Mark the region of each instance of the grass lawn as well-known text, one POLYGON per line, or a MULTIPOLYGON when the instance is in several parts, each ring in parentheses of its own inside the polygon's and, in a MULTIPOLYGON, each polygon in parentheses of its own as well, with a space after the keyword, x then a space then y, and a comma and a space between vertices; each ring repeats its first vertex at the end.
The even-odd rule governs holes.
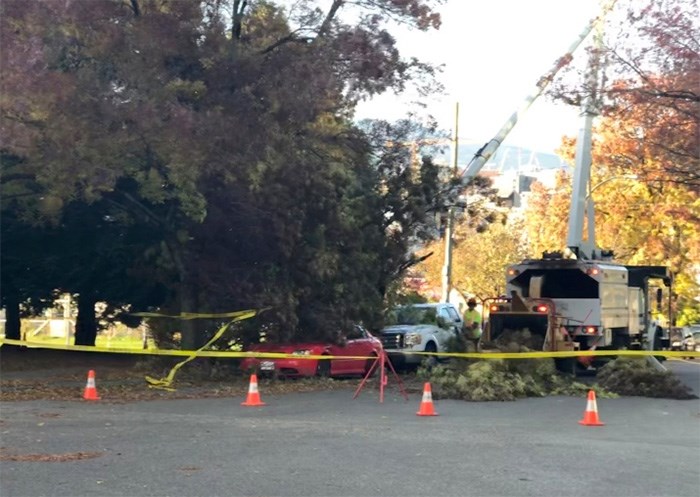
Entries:
MULTIPOLYGON (((110 337, 100 334, 97 336, 95 345, 97 348, 116 349, 143 349, 142 338, 133 336, 110 337)), ((27 341, 57 345, 66 345, 66 337, 34 336, 27 341)), ((155 345, 151 339, 148 343, 148 349, 156 349, 155 345)), ((73 345, 74 341, 73 336, 68 340, 68 345, 73 345)))

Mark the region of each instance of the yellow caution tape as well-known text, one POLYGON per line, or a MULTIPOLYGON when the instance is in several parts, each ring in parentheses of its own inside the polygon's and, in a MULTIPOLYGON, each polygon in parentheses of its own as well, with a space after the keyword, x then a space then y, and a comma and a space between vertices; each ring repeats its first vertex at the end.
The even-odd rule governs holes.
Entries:
POLYGON ((286 358, 309 359, 368 359, 373 358, 368 356, 343 356, 319 355, 303 355, 287 353, 227 351, 158 349, 126 349, 89 346, 65 345, 0 338, 0 346, 4 344, 20 346, 29 348, 63 350, 69 351, 126 354, 177 356, 190 356, 195 353, 200 357, 227 358, 262 358, 277 359, 286 358))
MULTIPOLYGON (((197 350, 149 349, 125 349, 88 346, 65 345, 0 338, 0 346, 4 344, 37 348, 86 352, 150 355, 179 356, 191 356, 196 353, 197 357, 230 358, 249 358, 278 359, 289 358, 315 360, 348 359, 372 359, 372 356, 303 355, 287 353, 263 352, 217 351, 197 350)), ((557 358, 595 356, 662 356, 672 358, 700 357, 700 352, 688 351, 613 350, 574 351, 537 352, 539 351, 523 352, 484 352, 462 353, 439 353, 406 351, 398 352, 403 354, 477 359, 520 359, 543 358, 557 358)))
POLYGON ((250 312, 261 312, 270 308, 266 308, 256 311, 248 310, 225 313, 195 313, 183 312, 177 315, 172 315, 147 312, 130 313, 131 316, 150 318, 167 318, 184 320, 201 319, 223 319, 236 318, 247 319, 250 312))
POLYGON ((410 354, 423 355, 436 355, 442 357, 452 357, 482 359, 516 359, 549 358, 584 357, 599 356, 653 356, 676 357, 680 358, 687 357, 700 357, 700 352, 682 351, 660 351, 638 350, 594 350, 578 351, 574 350, 572 351, 551 351, 547 352, 541 351, 517 352, 485 352, 463 353, 438 353, 416 352, 409 352, 410 354))
MULTIPOLYGON (((230 325, 236 322, 253 317, 266 309, 260 311, 256 310, 239 311, 225 314, 231 320, 220 328, 208 342, 194 352, 186 359, 180 362, 173 367, 165 377, 159 379, 147 376, 145 378, 151 388, 163 389, 169 391, 175 391, 173 384, 176 373, 182 366, 198 357, 200 352, 207 348, 213 343, 220 338, 230 325)), ((220 318, 224 315, 202 314, 182 313, 180 319, 216 318, 220 318)), ((171 318, 174 316, 163 316, 171 318)))

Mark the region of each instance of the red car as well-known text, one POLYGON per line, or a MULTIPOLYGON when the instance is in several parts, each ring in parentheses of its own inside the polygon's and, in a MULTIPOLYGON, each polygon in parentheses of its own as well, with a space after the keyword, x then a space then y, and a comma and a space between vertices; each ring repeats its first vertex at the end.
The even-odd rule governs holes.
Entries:
POLYGON ((298 357, 280 358, 245 358, 241 363, 241 369, 247 372, 255 371, 262 375, 275 375, 288 377, 364 375, 368 372, 382 348, 381 342, 361 326, 357 325, 344 336, 343 344, 331 344, 316 342, 289 344, 281 344, 263 343, 254 345, 248 348, 247 352, 281 353, 290 354, 298 357), (347 360, 343 358, 325 360, 321 359, 303 359, 310 355, 347 356, 347 360))

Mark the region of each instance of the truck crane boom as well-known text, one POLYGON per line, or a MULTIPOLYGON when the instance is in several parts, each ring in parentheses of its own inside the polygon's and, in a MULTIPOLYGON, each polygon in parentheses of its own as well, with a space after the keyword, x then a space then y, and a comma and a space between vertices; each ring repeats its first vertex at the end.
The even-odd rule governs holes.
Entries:
POLYGON ((595 241, 594 216, 589 201, 590 183, 592 136, 593 119, 598 115, 599 95, 600 49, 602 45, 602 30, 598 27, 594 36, 594 48, 589 57, 587 76, 587 92, 582 104, 582 124, 576 141, 575 164, 570 207, 567 238, 567 246, 577 258, 589 260, 596 259, 610 259, 613 253, 599 250, 596 246, 595 241), (582 233, 584 216, 588 212, 588 239, 584 242, 582 233))
MULTIPOLYGON (((540 259, 527 259, 506 268, 506 294, 493 299, 482 344, 487 348, 512 339, 518 334, 528 339, 527 347, 535 350, 572 352, 572 357, 556 359, 558 369, 573 373, 582 368, 596 368, 608 361, 608 357, 577 356, 576 351, 614 350, 629 348, 648 348, 653 351, 663 346, 661 326, 651 318, 652 294, 656 294, 656 306, 660 309, 664 289, 671 313, 672 275, 666 266, 627 266, 612 261, 612 252, 598 249, 595 244, 592 205, 589 201, 593 120, 598 113, 601 29, 594 39, 595 48, 589 56, 586 80, 588 93, 582 102, 582 125, 578 137, 566 244, 571 253, 555 252, 544 253, 540 259), (584 241, 583 227, 586 211, 589 216, 589 238, 584 241)), ((496 136, 477 153, 462 174, 462 182, 465 186, 476 176, 517 122, 519 115, 540 96, 560 69, 571 60, 573 52, 594 29, 600 26, 603 18, 615 4, 614 0, 603 5, 600 15, 590 22, 569 49, 538 82, 535 91, 527 97, 521 109, 513 114, 496 136)), ((657 368, 664 369, 652 355, 647 357, 657 368)))
POLYGON ((474 156, 461 174, 462 183, 466 186, 480 171, 497 150, 518 121, 520 115, 525 113, 533 103, 545 90, 551 83, 558 72, 570 63, 573 58, 573 53, 596 27, 600 24, 613 7, 617 0, 609 0, 603 6, 599 15, 590 21, 563 55, 556 60, 552 68, 547 71, 537 82, 533 91, 527 96, 519 109, 514 112, 494 137, 481 148, 474 156))

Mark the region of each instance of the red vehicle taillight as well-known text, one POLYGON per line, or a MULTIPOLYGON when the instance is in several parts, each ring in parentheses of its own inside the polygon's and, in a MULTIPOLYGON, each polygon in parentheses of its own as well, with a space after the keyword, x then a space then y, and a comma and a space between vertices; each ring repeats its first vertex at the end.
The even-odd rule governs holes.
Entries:
POLYGON ((543 313, 547 313, 549 309, 550 308, 546 305, 539 305, 532 309, 536 312, 543 313))
POLYGON ((584 333, 589 335, 596 334, 597 330, 597 327, 593 326, 588 326, 584 328, 584 333))

